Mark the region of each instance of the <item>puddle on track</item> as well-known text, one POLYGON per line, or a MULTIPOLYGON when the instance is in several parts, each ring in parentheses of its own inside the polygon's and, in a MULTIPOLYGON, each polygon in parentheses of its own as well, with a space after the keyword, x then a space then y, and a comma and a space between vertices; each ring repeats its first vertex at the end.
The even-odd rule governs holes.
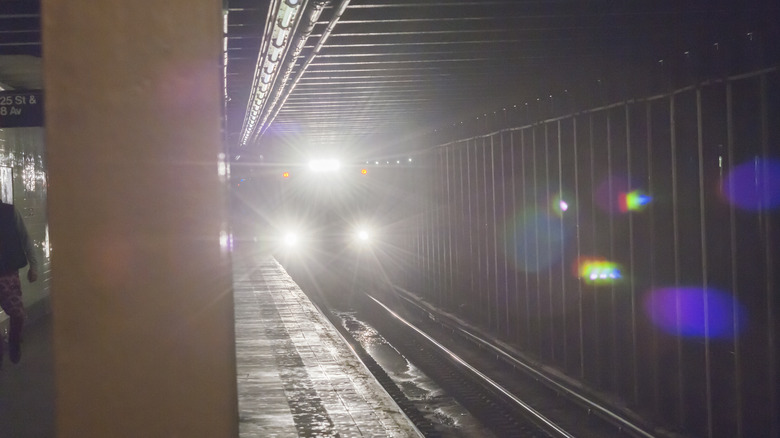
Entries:
POLYGON ((420 370, 411 364, 371 326, 360 320, 354 312, 338 312, 337 314, 342 321, 343 325, 394 381, 410 401, 414 403, 418 410, 436 426, 438 432, 447 437, 492 437, 496 436, 488 430, 463 407, 420 370))

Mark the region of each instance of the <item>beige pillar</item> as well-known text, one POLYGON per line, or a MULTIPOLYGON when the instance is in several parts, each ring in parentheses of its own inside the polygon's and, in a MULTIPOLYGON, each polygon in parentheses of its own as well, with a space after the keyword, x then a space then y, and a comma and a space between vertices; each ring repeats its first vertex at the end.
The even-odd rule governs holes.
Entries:
POLYGON ((220 131, 221 112, 220 61, 222 27, 221 0, 43 0, 43 29, 46 137, 49 172, 49 216, 52 257, 52 292, 58 437, 228 437, 237 435, 237 409, 230 260, 224 244, 226 189, 220 131))

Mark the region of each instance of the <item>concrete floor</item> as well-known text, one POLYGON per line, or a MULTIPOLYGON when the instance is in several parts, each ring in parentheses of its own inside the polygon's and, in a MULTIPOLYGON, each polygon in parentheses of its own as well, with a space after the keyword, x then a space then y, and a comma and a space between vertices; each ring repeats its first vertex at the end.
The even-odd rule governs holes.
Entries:
POLYGON ((46 438, 55 436, 55 399, 51 327, 51 317, 45 316, 25 328, 21 362, 13 365, 8 358, 7 347, 6 348, 0 373, 0 438, 46 438))

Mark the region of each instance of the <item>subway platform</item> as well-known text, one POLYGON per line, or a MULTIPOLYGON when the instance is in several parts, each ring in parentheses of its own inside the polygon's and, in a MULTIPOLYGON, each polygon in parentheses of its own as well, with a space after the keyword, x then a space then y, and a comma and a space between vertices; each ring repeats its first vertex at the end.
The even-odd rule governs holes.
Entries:
POLYGON ((12 364, 8 358, 7 345, 0 373, 0 438, 46 438, 55 436, 55 399, 51 327, 51 315, 46 315, 36 319, 25 328, 22 349, 22 358, 18 364, 12 364))
POLYGON ((358 359, 337 331, 313 304, 274 258, 258 256, 234 259, 234 282, 237 368, 240 437, 292 436, 311 437, 410 437, 420 436, 400 409, 358 359))
MULTIPOLYGON (((237 374, 240 437, 409 437, 420 436, 400 409, 357 358, 332 325, 319 311, 277 261, 269 257, 237 255, 234 262, 237 374)), ((26 328, 22 360, 14 366, 5 356, 0 373, 0 438, 46 438, 55 436, 55 407, 54 370, 52 355, 51 316, 47 315, 26 328)))

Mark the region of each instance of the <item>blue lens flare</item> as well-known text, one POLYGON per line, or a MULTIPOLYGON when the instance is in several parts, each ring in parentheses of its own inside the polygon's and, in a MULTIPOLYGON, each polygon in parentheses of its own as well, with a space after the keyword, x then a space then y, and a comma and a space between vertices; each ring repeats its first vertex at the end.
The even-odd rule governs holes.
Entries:
POLYGON ((640 190, 635 190, 628 193, 619 193, 619 207, 621 212, 626 213, 630 211, 639 211, 646 205, 650 203, 651 197, 642 193, 640 190))
POLYGON ((745 327, 747 320, 747 312, 741 304, 735 301, 733 295, 714 289, 705 289, 694 287, 670 287, 655 290, 649 293, 644 300, 644 307, 646 314, 657 327, 667 333, 690 338, 731 339, 738 335, 745 327))
POLYGON ((517 269, 529 272, 537 272, 548 268, 556 264, 562 258, 562 245, 566 238, 566 233, 560 218, 544 213, 530 212, 514 218, 510 232, 505 237, 511 240, 512 244, 509 249, 515 251, 507 254, 508 258, 514 262, 517 269))
POLYGON ((780 160, 755 158, 754 160, 736 166, 723 181, 721 188, 723 194, 729 202, 741 209, 753 211, 772 209, 780 206, 780 160))

